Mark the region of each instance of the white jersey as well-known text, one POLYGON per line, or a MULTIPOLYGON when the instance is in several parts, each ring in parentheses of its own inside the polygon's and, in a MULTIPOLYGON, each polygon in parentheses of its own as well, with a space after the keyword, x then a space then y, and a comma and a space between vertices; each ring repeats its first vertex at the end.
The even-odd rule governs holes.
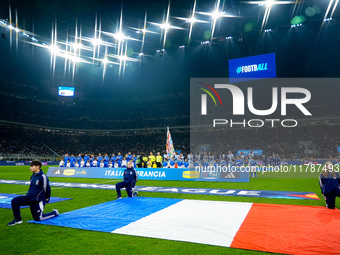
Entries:
POLYGON ((127 165, 127 161, 126 160, 122 160, 121 165, 121 167, 126 167, 127 165))
POLYGON ((234 158, 234 154, 231 153, 227 155, 229 162, 233 160, 234 158))
POLYGON ((64 161, 62 159, 59 164, 59 167, 64 167, 64 161))

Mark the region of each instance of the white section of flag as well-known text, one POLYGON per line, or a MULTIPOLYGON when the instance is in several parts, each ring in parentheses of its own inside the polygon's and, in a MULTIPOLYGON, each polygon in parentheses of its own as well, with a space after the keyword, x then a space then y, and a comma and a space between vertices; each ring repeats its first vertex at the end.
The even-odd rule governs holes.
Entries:
POLYGON ((175 204, 114 231, 112 233, 124 234, 138 236, 157 238, 171 240, 191 242, 206 244, 229 247, 252 206, 252 203, 227 202, 215 201, 189 200, 184 200, 175 204))

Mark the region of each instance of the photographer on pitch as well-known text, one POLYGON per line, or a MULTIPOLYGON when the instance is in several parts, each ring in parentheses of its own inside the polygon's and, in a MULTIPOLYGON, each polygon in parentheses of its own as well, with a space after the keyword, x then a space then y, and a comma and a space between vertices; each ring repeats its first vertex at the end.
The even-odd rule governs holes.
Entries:
POLYGON ((58 216, 59 214, 58 210, 54 209, 49 213, 43 214, 45 204, 49 202, 51 193, 51 190, 48 179, 41 169, 42 163, 39 161, 32 161, 30 165, 30 169, 32 173, 29 190, 25 196, 18 196, 12 199, 11 204, 14 216, 14 220, 6 224, 9 226, 13 226, 17 224, 21 224, 23 222, 21 217, 20 210, 20 206, 24 206, 29 205, 30 207, 31 213, 35 221, 39 221, 49 219, 58 216))
POLYGON ((335 170, 333 165, 331 161, 325 161, 325 166, 322 172, 319 177, 319 182, 322 194, 323 194, 325 199, 327 208, 331 209, 335 209, 335 200, 337 196, 340 197, 340 177, 339 173, 335 170))
POLYGON ((137 191, 133 192, 133 188, 135 187, 135 183, 137 182, 138 178, 137 171, 133 168, 132 161, 130 161, 127 163, 127 167, 124 171, 123 176, 124 180, 123 181, 116 184, 117 198, 117 199, 121 199, 121 189, 124 188, 126 189, 128 196, 129 197, 137 196, 138 195, 137 191))

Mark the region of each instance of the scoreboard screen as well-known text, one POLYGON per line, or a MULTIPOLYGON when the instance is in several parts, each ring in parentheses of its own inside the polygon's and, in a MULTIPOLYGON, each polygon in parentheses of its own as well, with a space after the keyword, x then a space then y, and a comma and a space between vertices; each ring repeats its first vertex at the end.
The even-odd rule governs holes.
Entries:
POLYGON ((74 97, 75 92, 75 88, 73 87, 59 87, 58 90, 58 94, 59 96, 70 97, 74 97))
POLYGON ((232 82, 237 82, 253 80, 267 78, 276 78, 276 70, 275 53, 271 53, 267 54, 254 56, 229 60, 229 80, 232 84, 232 82))

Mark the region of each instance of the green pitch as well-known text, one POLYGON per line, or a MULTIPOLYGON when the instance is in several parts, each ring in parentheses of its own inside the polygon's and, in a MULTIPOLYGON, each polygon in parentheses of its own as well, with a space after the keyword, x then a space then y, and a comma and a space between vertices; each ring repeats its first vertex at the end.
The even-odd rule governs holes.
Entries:
MULTIPOLYGON (((13 219, 12 210, 0 208, 0 240, 1 254, 259 254, 260 252, 212 246, 192 243, 121 235, 36 224, 28 224, 27 221, 32 220, 30 209, 21 209, 23 224, 10 227, 6 224, 13 219)), ((259 173, 257 179, 250 179, 250 183, 204 182, 158 181, 138 181, 137 185, 144 186, 180 187, 230 189, 267 190, 315 192, 321 200, 301 200, 279 199, 202 195, 177 194, 139 192, 139 196, 207 200, 249 202, 259 203, 288 204, 314 206, 326 206, 321 194, 318 182, 318 173, 259 173)), ((46 205, 45 209, 46 213, 56 207, 62 213, 113 200, 116 196, 116 191, 88 189, 52 187, 52 196, 74 198, 70 200, 46 205)), ((0 167, 0 179, 17 180, 29 180, 31 174, 28 166, 14 166, 12 167, 0 167)), ((121 180, 73 178, 49 178, 54 182, 68 182, 113 184, 121 180)), ((0 193, 6 193, 25 194, 28 189, 27 185, 0 184, 0 193)), ((340 200, 338 199, 336 205, 340 209, 340 200)), ((46 174, 48 168, 44 165, 43 169, 46 174)), ((126 197, 124 189, 122 193, 126 197)))

